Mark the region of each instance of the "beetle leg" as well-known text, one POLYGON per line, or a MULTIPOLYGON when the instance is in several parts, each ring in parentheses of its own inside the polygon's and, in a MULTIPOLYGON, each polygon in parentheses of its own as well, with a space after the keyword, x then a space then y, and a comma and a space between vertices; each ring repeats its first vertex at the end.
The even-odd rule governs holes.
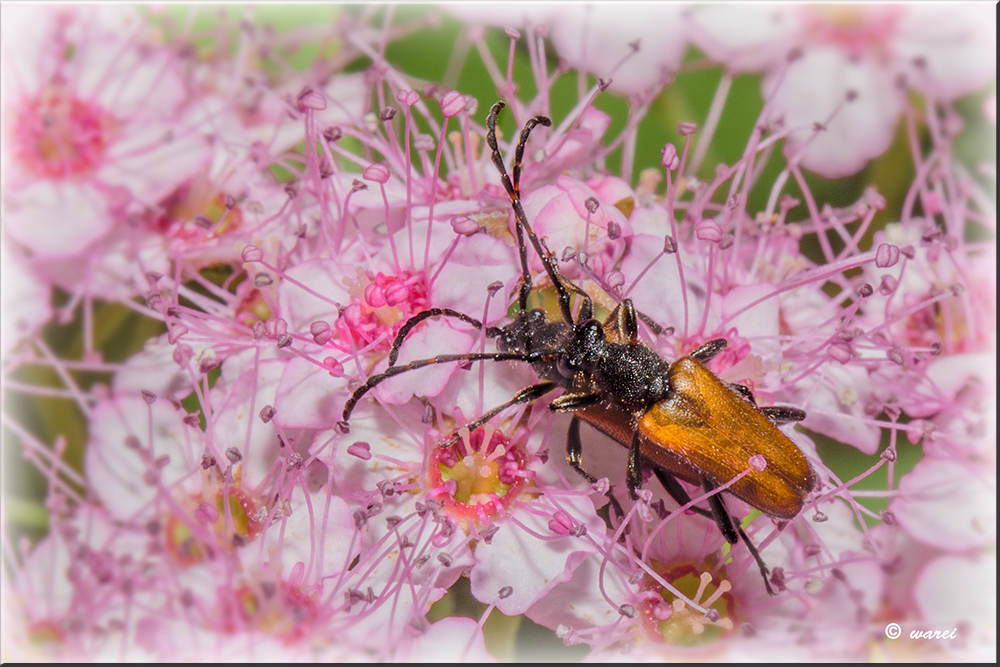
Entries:
MULTIPOLYGON (((556 388, 556 384, 552 382, 543 382, 521 390, 510 400, 488 411, 474 421, 464 425, 470 433, 485 424, 496 415, 511 406, 532 402, 556 388)), ((441 444, 441 448, 446 448, 456 443, 460 438, 460 434, 455 434, 447 441, 441 444)))
POLYGON ((642 474, 641 465, 643 460, 640 449, 641 441, 641 437, 639 433, 635 432, 630 446, 626 474, 626 482, 630 498, 634 501, 638 500, 638 496, 637 491, 642 487, 642 474))
POLYGON ((658 337, 674 331, 674 327, 668 327, 664 328, 649 316, 640 311, 636 311, 637 317, 650 328, 654 335, 658 337))
POLYGON ((604 397, 603 393, 597 392, 586 392, 565 394, 553 400, 550 404, 550 410, 557 412, 563 412, 581 410, 595 405, 601 402, 604 397))
MULTIPOLYGON (((689 509, 702 516, 713 519, 727 541, 731 544, 735 544, 739 538, 743 540, 758 566, 764 579, 765 587, 770 595, 774 595, 768 579, 768 571, 758 551, 738 522, 734 522, 726 507, 720 494, 716 493, 708 497, 712 512, 693 505, 689 509)), ((668 493, 680 506, 688 504, 691 500, 690 496, 673 475, 657 466, 654 470, 657 477, 668 493)), ((703 483, 706 491, 712 491, 715 487, 709 481, 703 478, 703 483)))
MULTIPOLYGON (((691 500, 690 496, 675 477, 667 471, 657 466, 654 466, 654 472, 663 487, 679 506, 687 505, 691 500)), ((712 513, 709 511, 697 506, 691 506, 688 509, 697 514, 706 518, 714 518, 712 513)))
MULTIPOLYGON (((568 463, 575 471, 592 484, 596 484, 597 478, 582 468, 582 442, 580 436, 580 420, 579 416, 574 416, 571 421, 567 436, 567 448, 566 453, 568 463)), ((606 494, 619 521, 625 516, 620 504, 614 496, 610 485, 606 494)))
POLYGON ((755 408, 757 404, 755 398, 751 390, 743 384, 735 383, 727 383, 730 388, 741 395, 745 399, 749 401, 755 408))
MULTIPOLYGON (((764 580, 765 587, 769 595, 775 595, 768 578, 768 570, 756 547, 749 538, 739 522, 734 522, 725 505, 720 493, 716 493, 709 496, 709 502, 712 509, 713 517, 725 537, 730 544, 735 544, 737 540, 737 534, 741 538, 754 559, 764 580)), ((716 487, 708 479, 703 477, 704 489, 710 493, 716 487)))
POLYGON ((580 295, 582 299, 577 318, 576 323, 581 324, 586 321, 593 318, 594 311, 593 308, 593 302, 590 296, 585 291, 574 284, 570 283, 571 288, 578 294, 580 295))
POLYGON ((737 522, 736 526, 741 538, 757 564, 762 577, 764 581, 766 590, 770 596, 776 595, 770 584, 769 577, 769 571, 758 550, 746 534, 741 525, 737 522))
POLYGON ((692 352, 689 356, 703 363, 707 362, 728 346, 728 341, 723 338, 717 338, 707 342, 692 352))
MULTIPOLYGON (((712 516, 726 540, 731 544, 738 543, 739 537, 733 519, 726 508, 720 493, 715 493, 708 497, 709 504, 712 511, 712 516)), ((716 487, 703 477, 705 492, 710 492, 716 487)))
POLYGON ((772 406, 759 409, 768 420, 777 425, 793 422, 799 422, 806 418, 806 414, 804 410, 790 406, 772 406))
MULTIPOLYGON (((655 337, 663 336, 674 331, 673 327, 663 327, 647 315, 635 309, 630 299, 623 299, 608 316, 605 322, 606 327, 613 324, 616 342, 634 342, 638 340, 638 329, 637 322, 641 321, 648 326, 655 337), (632 330, 635 334, 629 334, 632 330)), ((585 319, 581 317, 577 322, 582 323, 585 319)))
POLYGON ((621 301, 609 315, 608 319, 615 322, 615 326, 618 336, 620 342, 636 342, 638 339, 638 320, 636 311, 630 299, 625 298, 621 301))

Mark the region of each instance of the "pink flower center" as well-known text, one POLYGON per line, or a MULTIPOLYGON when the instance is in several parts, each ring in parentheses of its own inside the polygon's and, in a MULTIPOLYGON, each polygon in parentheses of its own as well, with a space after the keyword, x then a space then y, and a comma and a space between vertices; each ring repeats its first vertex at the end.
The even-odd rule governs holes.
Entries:
POLYGON ((684 647, 701 646, 716 642, 734 628, 732 608, 731 584, 726 580, 716 581, 712 574, 702 568, 691 565, 672 566, 662 575, 679 591, 703 607, 717 613, 718 618, 711 618, 692 608, 651 579, 647 591, 638 607, 642 615, 644 629, 651 640, 684 647))
POLYGON ((382 352, 388 351, 396 334, 410 317, 428 308, 426 277, 422 274, 414 274, 404 271, 397 275, 388 276, 380 272, 363 285, 358 284, 350 305, 345 308, 343 316, 335 323, 340 340, 352 340, 355 345, 361 347, 370 347, 369 351, 382 352))
POLYGON ((213 503, 201 502, 202 496, 193 496, 190 501, 198 506, 193 512, 193 517, 166 516, 164 526, 164 535, 168 551, 179 564, 192 565, 209 558, 218 547, 224 550, 232 547, 236 534, 245 542, 253 541, 259 534, 262 527, 260 513, 263 504, 259 499, 237 486, 230 486, 229 491, 229 512, 230 522, 226 522, 226 503, 222 488, 217 489, 213 503), (204 542, 204 533, 195 531, 195 524, 203 525, 213 536, 209 543, 204 542))
POLYGON ((234 590, 228 604, 232 606, 232 613, 224 614, 228 621, 225 629, 232 631, 240 631, 248 628, 282 637, 289 643, 302 639, 309 631, 311 623, 319 617, 319 605, 313 596, 308 594, 298 587, 282 581, 277 586, 277 590, 267 590, 259 585, 243 585, 234 590))
POLYGON ((467 520, 485 520, 500 514, 518 495, 529 475, 525 465, 526 455, 502 433, 488 423, 470 434, 463 429, 461 441, 446 449, 436 448, 431 453, 428 472, 429 497, 442 502, 452 515, 467 520))
POLYGON ((65 178, 92 173, 98 168, 111 141, 117 124, 114 118, 98 105, 78 99, 67 91, 52 87, 35 97, 27 99, 14 114, 10 136, 14 154, 19 161, 38 176, 54 179, 65 178))
POLYGON ((50 644, 62 644, 65 640, 65 633, 58 621, 47 619, 43 619, 31 623, 28 628, 28 636, 31 642, 34 647, 43 648, 50 644))
POLYGON ((806 8, 806 29, 813 39, 820 43, 836 46, 852 58, 870 54, 877 56, 884 53, 888 41, 895 31, 895 26, 901 12, 897 7, 866 7, 858 5, 817 5, 806 8))

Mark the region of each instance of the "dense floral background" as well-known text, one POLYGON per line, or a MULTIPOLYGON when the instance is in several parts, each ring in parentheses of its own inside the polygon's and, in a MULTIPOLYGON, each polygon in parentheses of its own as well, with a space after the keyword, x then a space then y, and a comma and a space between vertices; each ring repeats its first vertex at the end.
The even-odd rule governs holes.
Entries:
MULTIPOLYGON (((502 5, 441 6, 2 6, 3 220, 3 659, 102 660, 986 660, 996 659, 996 8, 990 5, 502 5), (553 126, 535 128, 525 149, 521 190, 526 215, 568 279, 591 295, 602 318, 626 296, 660 328, 641 326, 644 342, 669 362, 720 336, 730 344, 709 366, 724 380, 751 386, 758 404, 798 406, 808 417, 782 429, 810 460, 820 482, 798 517, 778 522, 720 490, 768 566, 771 597, 745 543, 729 545, 711 519, 681 509, 651 477, 634 503, 625 491, 626 449, 584 425, 584 465, 599 481, 590 485, 564 461, 570 415, 549 411, 549 397, 508 408, 472 433, 462 427, 538 380, 525 362, 437 363, 381 382, 341 424, 345 400, 370 377, 387 369, 392 341, 408 318, 431 307, 467 314, 425 319, 405 337, 397 364, 447 354, 496 351, 486 327, 503 326, 516 311, 521 272, 510 205, 486 143, 486 116, 496 99, 507 100, 498 139, 508 170, 522 123, 544 113, 553 126), (609 488, 626 515, 610 510, 609 488)), ((561 318, 538 255, 529 247, 536 305, 561 318)), ((694 502, 706 507, 706 492, 689 486, 694 502)))

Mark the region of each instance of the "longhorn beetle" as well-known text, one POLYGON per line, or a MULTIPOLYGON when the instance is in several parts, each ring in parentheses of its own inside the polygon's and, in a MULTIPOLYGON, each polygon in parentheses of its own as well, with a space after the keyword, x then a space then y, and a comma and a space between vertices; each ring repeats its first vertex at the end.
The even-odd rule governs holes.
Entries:
MULTIPOLYGON (((522 208, 519 185, 523 155, 529 135, 537 125, 550 126, 552 121, 542 115, 531 118, 521 131, 509 177, 496 140, 496 119, 506 103, 497 101, 487 119, 487 143, 513 208, 522 274, 517 311, 512 322, 502 327, 485 327, 485 336, 497 339, 498 352, 441 355, 396 366, 399 349, 409 332, 425 319, 442 316, 456 318, 482 331, 485 325, 468 315, 446 308, 432 308, 414 315, 401 327, 391 347, 388 368, 358 387, 345 404, 340 430, 346 434, 351 413, 358 400, 384 379, 432 364, 481 360, 529 362, 541 380, 465 426, 470 433, 510 406, 532 402, 560 387, 564 392, 549 404, 552 411, 573 413, 567 437, 567 459, 572 468, 593 484, 598 479, 584 469, 579 421, 584 420, 628 449, 626 484, 633 502, 642 483, 642 464, 649 464, 668 493, 682 506, 691 500, 678 478, 710 492, 750 469, 725 491, 775 519, 790 519, 798 514, 816 483, 816 476, 805 456, 776 425, 803 420, 806 413, 790 406, 758 407, 749 387, 723 382, 704 365, 728 345, 723 337, 711 340, 671 365, 638 339, 638 319, 645 321, 657 334, 664 331, 635 309, 630 299, 623 299, 602 323, 594 318, 593 302, 586 292, 563 277, 554 258, 534 232, 522 208), (527 309, 532 284, 524 235, 539 257, 556 291, 562 320, 550 321, 543 309, 527 309), (750 458, 761 455, 767 463, 762 471, 750 466, 750 458), (572 292, 581 298, 576 318, 572 315, 572 292)), ((730 514, 719 492, 708 496, 710 511, 694 505, 692 511, 713 519, 730 545, 742 538, 757 563, 769 594, 773 594, 764 562, 739 523, 730 514)), ((619 518, 624 514, 610 489, 608 496, 619 518)), ((441 447, 450 447, 461 437, 454 433, 441 447)))

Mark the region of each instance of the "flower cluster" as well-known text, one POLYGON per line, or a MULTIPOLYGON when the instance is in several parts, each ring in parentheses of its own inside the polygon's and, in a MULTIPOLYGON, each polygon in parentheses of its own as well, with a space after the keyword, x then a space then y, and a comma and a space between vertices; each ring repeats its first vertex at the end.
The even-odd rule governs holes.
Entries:
MULTIPOLYGON (((420 14, 357 7, 276 31, 261 22, 117 7, 4 7, 4 380, 6 434, 41 481, 41 526, 9 521, 5 528, 5 639, 17 655, 52 659, 473 661, 534 656, 531 647, 507 647, 491 628, 500 614, 548 628, 561 656, 643 660, 995 658, 995 167, 965 160, 963 124, 995 125, 995 100, 971 109, 968 100, 994 79, 995 19, 978 7, 774 8, 599 5, 570 12, 517 5, 500 12, 472 7, 420 14), (497 338, 527 300, 565 325, 541 249, 572 291, 575 316, 588 294, 600 319, 629 299, 639 314, 642 343, 670 364, 718 337, 729 342, 707 368, 735 389, 721 400, 795 406, 806 418, 781 430, 809 461, 817 482, 798 516, 777 520, 731 486, 777 461, 750 455, 726 479, 665 489, 647 461, 637 499, 629 499, 629 447, 552 408, 532 364, 497 355, 497 338), (656 135, 657 161, 643 162, 646 129, 684 80, 715 74, 711 105, 656 135), (452 28, 456 45, 443 78, 414 75, 404 51, 409 40, 452 28), (108 318, 144 323, 125 359, 108 346, 108 318), (51 414, 82 415, 83 435, 57 422, 40 427, 20 405, 57 403, 51 414), (539 247, 524 239, 498 168, 510 173, 539 247), (509 104, 492 149, 487 113, 497 97, 509 104), (708 506, 732 515, 741 538, 730 545, 708 506), (751 117, 736 92, 745 80, 760 83, 751 117), (463 89, 458 71, 476 71, 480 98, 463 89), (77 347, 59 349, 52 333, 75 331, 77 347), (567 461, 567 441, 582 443, 582 461, 567 461), (552 119, 525 133, 520 128, 538 114, 552 119), (910 638, 937 629, 954 639, 910 638), (894 167, 873 166, 889 149, 894 167)), ((666 436, 656 445, 677 458, 689 444, 666 436)))

